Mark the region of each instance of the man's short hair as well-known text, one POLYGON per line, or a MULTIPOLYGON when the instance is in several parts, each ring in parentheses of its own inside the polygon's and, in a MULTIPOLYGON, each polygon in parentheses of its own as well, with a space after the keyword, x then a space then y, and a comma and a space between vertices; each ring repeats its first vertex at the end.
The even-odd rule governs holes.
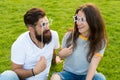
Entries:
POLYGON ((27 27, 30 25, 32 26, 36 26, 35 25, 38 21, 39 19, 44 17, 46 15, 45 11, 41 10, 43 9, 35 8, 33 8, 29 10, 25 13, 24 18, 24 22, 27 27))

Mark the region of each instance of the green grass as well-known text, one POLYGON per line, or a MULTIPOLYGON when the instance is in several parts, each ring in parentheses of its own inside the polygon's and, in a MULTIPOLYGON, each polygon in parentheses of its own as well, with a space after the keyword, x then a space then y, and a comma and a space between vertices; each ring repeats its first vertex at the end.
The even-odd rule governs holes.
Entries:
MULTIPOLYGON (((106 49, 105 54, 102 60, 99 65, 98 70, 99 71, 103 73, 107 78, 107 80, 116 80, 120 79, 119 73, 120 75, 120 68, 119 70, 120 64, 120 48, 120 24, 120 11, 119 4, 120 6, 120 1, 116 0, 0 0, 0 73, 4 71, 4 70, 11 69, 11 68, 10 54, 11 46, 15 40, 16 40, 19 35, 27 30, 23 22, 23 16, 28 9, 35 7, 39 7, 45 10, 47 14, 47 16, 53 19, 53 23, 51 27, 50 28, 54 30, 58 31, 60 42, 61 43, 62 38, 67 30, 67 29, 72 28, 73 24, 73 20, 72 17, 74 14, 76 8, 80 5, 86 3, 91 2, 97 5, 101 11, 102 14, 105 20, 107 32, 109 40, 109 43, 107 48, 106 49)), ((51 72, 50 70, 50 75, 55 72, 63 70, 62 69, 63 63, 59 63, 61 64, 53 65, 52 64, 51 72)))

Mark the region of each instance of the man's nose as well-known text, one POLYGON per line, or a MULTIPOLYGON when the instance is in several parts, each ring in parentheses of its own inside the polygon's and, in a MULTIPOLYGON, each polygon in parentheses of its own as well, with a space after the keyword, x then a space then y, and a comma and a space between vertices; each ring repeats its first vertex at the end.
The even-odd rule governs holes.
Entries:
POLYGON ((48 30, 49 29, 49 25, 46 25, 45 28, 45 30, 48 30))

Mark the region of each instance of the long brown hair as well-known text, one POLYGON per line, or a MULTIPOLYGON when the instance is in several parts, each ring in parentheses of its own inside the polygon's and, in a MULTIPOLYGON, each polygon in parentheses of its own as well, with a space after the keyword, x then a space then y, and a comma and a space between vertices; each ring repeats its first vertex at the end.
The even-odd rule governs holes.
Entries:
MULTIPOLYGON (((88 4, 86 4, 81 6, 77 9, 76 10, 75 15, 80 11, 82 11, 86 16, 86 20, 90 28, 90 33, 88 38, 89 44, 89 51, 87 55, 87 59, 89 63, 90 62, 92 58, 95 53, 96 52, 97 52, 105 47, 105 45, 107 42, 105 27, 105 24, 100 12, 98 8, 94 5, 90 3, 88 4)), ((71 32, 70 36, 68 38, 66 43, 67 47, 68 47, 72 39, 73 36, 73 46, 75 50, 76 45, 77 47, 76 41, 81 33, 79 33, 76 22, 74 24, 74 28, 71 32)))

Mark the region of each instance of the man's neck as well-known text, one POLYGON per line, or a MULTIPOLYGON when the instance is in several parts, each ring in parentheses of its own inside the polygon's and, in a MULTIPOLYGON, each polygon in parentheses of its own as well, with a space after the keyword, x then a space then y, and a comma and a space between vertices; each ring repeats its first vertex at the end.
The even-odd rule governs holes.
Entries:
POLYGON ((29 35, 32 41, 37 47, 42 49, 44 47, 44 43, 37 40, 35 36, 33 35, 35 34, 29 33, 29 35))

